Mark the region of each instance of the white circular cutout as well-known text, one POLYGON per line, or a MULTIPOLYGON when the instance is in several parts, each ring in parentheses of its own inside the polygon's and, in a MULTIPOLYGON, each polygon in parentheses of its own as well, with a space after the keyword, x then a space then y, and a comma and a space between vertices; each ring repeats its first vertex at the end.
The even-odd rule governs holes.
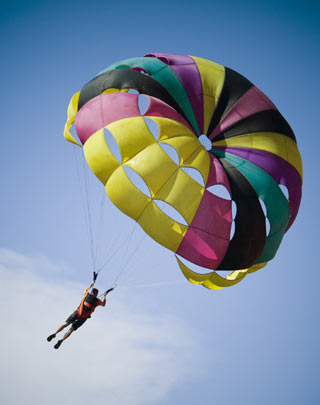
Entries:
POLYGON ((211 140, 206 136, 208 135, 203 134, 201 135, 200 135, 198 139, 199 139, 199 142, 203 145, 206 150, 210 151, 212 148, 212 144, 211 140))

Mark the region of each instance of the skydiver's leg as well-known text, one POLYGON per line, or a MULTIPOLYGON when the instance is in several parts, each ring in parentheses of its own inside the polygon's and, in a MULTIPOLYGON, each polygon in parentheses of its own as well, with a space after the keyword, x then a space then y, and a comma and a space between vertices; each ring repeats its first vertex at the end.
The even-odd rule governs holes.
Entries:
POLYGON ((54 334, 50 335, 47 339, 49 342, 54 338, 56 337, 56 334, 63 330, 63 329, 69 325, 74 323, 77 319, 77 311, 74 311, 67 319, 64 324, 61 325, 54 334))
POLYGON ((57 334, 61 331, 70 324, 66 322, 64 324, 59 327, 55 333, 50 335, 49 337, 48 335, 47 341, 49 341, 49 342, 56 337, 56 333, 57 334))
POLYGON ((76 319, 72 324, 72 325, 68 331, 66 333, 63 338, 64 339, 58 340, 58 341, 54 346, 55 349, 58 349, 64 340, 65 340, 76 330, 86 322, 86 319, 76 319))
POLYGON ((63 338, 62 340, 64 341, 65 340, 72 334, 74 330, 72 326, 66 333, 63 338))
POLYGON ((60 340, 58 340, 58 341, 54 346, 55 349, 58 349, 64 340, 65 340, 73 333, 75 329, 74 329, 72 325, 71 328, 65 333, 64 337, 60 340))
POLYGON ((56 334, 57 334, 61 331, 70 324, 66 322, 60 326, 55 333, 56 334))

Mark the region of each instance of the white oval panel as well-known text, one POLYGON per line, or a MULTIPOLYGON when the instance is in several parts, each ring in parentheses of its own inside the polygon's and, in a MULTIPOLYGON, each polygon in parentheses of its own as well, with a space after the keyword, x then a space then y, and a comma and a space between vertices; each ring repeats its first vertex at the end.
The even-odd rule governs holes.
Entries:
POLYGON ((205 187, 205 185, 203 177, 201 173, 201 172, 194 168, 186 167, 181 167, 182 170, 189 176, 199 184, 203 187, 205 187))
POLYGON ((180 162, 179 156, 175 148, 170 145, 169 145, 165 143, 159 143, 159 145, 170 158, 178 167, 180 162))
POLYGON ((148 128, 152 134, 156 141, 158 141, 159 135, 159 130, 158 126, 155 121, 147 117, 143 117, 146 124, 148 128))
POLYGON ((161 200, 154 200, 154 202, 162 212, 163 212, 169 217, 175 221, 181 224, 188 226, 188 224, 184 218, 174 207, 167 203, 161 200))
POLYGON ((220 184, 216 184, 207 188, 208 191, 215 195, 219 197, 227 200, 231 200, 231 197, 229 192, 227 188, 224 186, 220 184))
POLYGON ((117 143, 111 132, 104 128, 104 137, 107 144, 111 152, 116 159, 121 163, 122 161, 121 153, 117 143))
POLYGON ((144 115, 148 108, 149 104, 149 100, 145 95, 139 94, 138 99, 138 104, 139 110, 141 115, 144 115))
POLYGON ((149 189, 147 185, 140 175, 134 170, 131 168, 127 166, 123 165, 123 168, 126 174, 130 180, 135 186, 135 187, 139 189, 142 193, 151 198, 151 194, 149 189))

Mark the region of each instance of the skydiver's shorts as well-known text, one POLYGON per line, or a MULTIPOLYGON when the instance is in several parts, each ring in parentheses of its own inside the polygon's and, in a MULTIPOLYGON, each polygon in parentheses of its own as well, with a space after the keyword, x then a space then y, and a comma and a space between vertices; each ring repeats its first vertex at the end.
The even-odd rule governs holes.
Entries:
POLYGON ((73 330, 77 330, 80 326, 82 326, 87 319, 78 319, 77 315, 77 311, 74 311, 66 320, 65 322, 72 325, 73 330))

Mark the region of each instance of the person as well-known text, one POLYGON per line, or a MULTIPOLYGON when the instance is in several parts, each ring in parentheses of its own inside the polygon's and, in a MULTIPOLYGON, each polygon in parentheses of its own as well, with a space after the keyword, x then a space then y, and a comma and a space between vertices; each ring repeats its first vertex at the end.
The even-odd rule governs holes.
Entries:
POLYGON ((97 306, 106 306, 106 295, 115 288, 111 288, 103 294, 103 300, 98 299, 98 295, 99 291, 95 288, 92 289, 91 293, 89 292, 90 288, 94 285, 93 281, 85 291, 84 296, 78 308, 66 319, 65 323, 60 326, 55 333, 52 334, 47 337, 47 341, 49 342, 56 337, 56 335, 68 326, 71 325, 70 329, 66 332, 62 339, 57 342, 54 346, 55 349, 58 349, 61 345, 63 341, 70 337, 71 334, 85 323, 87 319, 91 317, 91 315, 94 311, 97 306))

